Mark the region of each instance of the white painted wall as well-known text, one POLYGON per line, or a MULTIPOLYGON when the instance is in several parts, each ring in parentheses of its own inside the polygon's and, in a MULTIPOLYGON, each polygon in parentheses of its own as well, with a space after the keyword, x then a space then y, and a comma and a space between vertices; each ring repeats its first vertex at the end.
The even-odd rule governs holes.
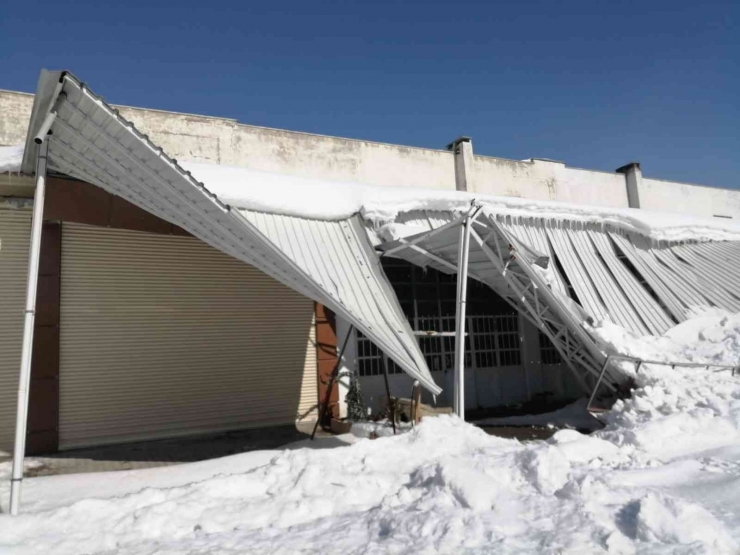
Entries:
MULTIPOLYGON (((118 106, 120 113, 173 157, 325 179, 351 181, 382 186, 406 186, 456 190, 454 155, 449 151, 419 148, 244 125, 233 119, 118 106)), ((559 162, 540 160, 519 161, 475 155, 472 159, 472 168, 466 172, 469 191, 481 193, 612 207, 628 207, 625 175, 616 173, 570 168, 559 162)), ((645 209, 706 216, 722 215, 740 218, 740 191, 728 190, 643 178, 639 193, 641 207, 645 209)), ((0 145, 24 143, 33 101, 31 94, 0 90, 0 145)))
POLYGON ((454 159, 452 153, 442 150, 425 149, 252 126, 239 124, 235 120, 123 107, 118 111, 173 157, 211 163, 245 167, 256 170, 341 181, 350 181, 382 186, 408 186, 444 189, 455 189, 454 159))
POLYGON ((624 175, 620 174, 594 171, 566 167, 564 163, 544 160, 517 161, 491 157, 475 156, 472 177, 468 184, 470 191, 498 195, 519 197, 538 200, 551 200, 583 204, 616 207, 628 207, 624 175))
POLYGON ((33 94, 19 92, 0 90, 0 146, 18 145, 25 142, 26 135, 31 113, 34 98, 33 94))
POLYGON ((704 217, 727 216, 738 219, 740 215, 740 191, 680 183, 642 177, 642 186, 639 192, 640 204, 642 209, 669 212, 704 217))

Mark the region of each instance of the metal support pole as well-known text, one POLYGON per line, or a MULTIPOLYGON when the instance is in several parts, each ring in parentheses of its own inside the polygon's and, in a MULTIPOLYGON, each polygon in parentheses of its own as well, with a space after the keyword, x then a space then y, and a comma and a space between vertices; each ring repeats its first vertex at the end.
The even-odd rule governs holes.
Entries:
POLYGON ((390 389, 387 369, 387 365, 385 361, 385 357, 381 351, 381 355, 380 362, 382 367, 384 378, 387 400, 388 398, 388 403, 389 413, 392 425, 393 433, 396 436, 396 417, 394 405, 390 389))
POLYGON ((27 280, 27 287, 20 372, 18 392, 14 453, 12 469, 10 501, 10 514, 15 515, 19 514, 23 466, 25 452, 32 352, 39 264, 45 192, 48 145, 48 141, 43 141, 38 150, 35 197, 33 210, 31 239, 27 280))
POLYGON ((610 357, 608 355, 604 362, 600 373, 597 381, 594 387, 588 402, 587 406, 587 410, 590 410, 592 408, 592 404, 595 398, 598 389, 602 381, 610 361, 610 357))
POLYGON ((461 223, 458 262, 457 287, 456 328, 454 372, 454 397, 453 408, 455 413, 464 421, 465 415, 465 374, 464 370, 465 354, 465 339, 466 305, 468 268, 471 221, 470 215, 461 223))

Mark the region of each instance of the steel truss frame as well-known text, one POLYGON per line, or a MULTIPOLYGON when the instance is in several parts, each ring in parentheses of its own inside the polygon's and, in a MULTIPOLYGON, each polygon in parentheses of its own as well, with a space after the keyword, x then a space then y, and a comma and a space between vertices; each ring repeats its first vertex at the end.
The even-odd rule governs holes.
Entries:
MULTIPOLYGON (((603 375, 602 384, 612 391, 617 390, 618 376, 616 368, 608 364, 607 356, 599 348, 584 326, 585 318, 573 311, 568 301, 552 290, 535 266, 545 269, 549 263, 549 257, 539 252, 506 229, 491 210, 474 204, 468 213, 444 225, 408 239, 403 239, 380 255, 405 258, 401 253, 407 248, 433 265, 458 274, 458 294, 465 294, 460 288, 461 279, 469 276, 491 287, 528 320, 548 337, 586 394, 591 394, 597 381, 603 375), (455 259, 448 253, 436 252, 427 244, 431 238, 439 238, 444 233, 457 236, 458 246, 455 259), (483 272, 468 268, 469 251, 472 247, 483 252, 490 271, 483 272), (462 241, 469 234, 470 241, 462 241)), ((463 417, 464 373, 461 366, 455 373, 455 412, 463 417)), ((456 363, 461 360, 463 345, 460 340, 456 344, 456 363)), ((459 311, 456 320, 456 332, 465 334, 459 311)), ((458 297, 458 304, 464 303, 464 297, 458 297)))

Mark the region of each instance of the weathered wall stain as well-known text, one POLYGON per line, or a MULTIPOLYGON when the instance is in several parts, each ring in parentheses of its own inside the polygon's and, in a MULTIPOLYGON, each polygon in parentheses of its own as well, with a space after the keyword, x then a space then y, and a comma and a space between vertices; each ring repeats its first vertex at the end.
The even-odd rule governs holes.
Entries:
MULTIPOLYGON (((118 106, 120 113, 174 158, 245 167, 256 170, 340 181, 349 181, 382 186, 404 186, 456 190, 455 159, 453 152, 328 136, 242 124, 233 119, 118 106)), ((469 170, 469 192, 616 207, 628 207, 625 178, 622 174, 566 167, 562 162, 539 159, 521 161, 475 155, 469 170)), ((642 208, 705 216, 730 216, 740 218, 740 192, 644 178, 640 196, 642 208)), ((0 146, 24 143, 34 95, 0 90, 0 146)))

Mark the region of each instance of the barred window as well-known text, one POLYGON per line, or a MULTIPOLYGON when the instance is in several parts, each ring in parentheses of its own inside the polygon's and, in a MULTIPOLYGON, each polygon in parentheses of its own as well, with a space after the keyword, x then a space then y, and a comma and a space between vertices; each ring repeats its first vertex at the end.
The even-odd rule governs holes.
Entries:
POLYGON ((361 376, 374 376, 383 375, 382 361, 381 356, 383 357, 387 366, 389 374, 400 373, 403 371, 393 361, 389 359, 366 337, 357 329, 357 354, 358 374, 361 376))
POLYGON ((476 367, 483 368, 502 366, 515 366, 521 364, 520 336, 518 326, 518 317, 514 315, 502 315, 500 316, 474 316, 469 318, 470 324, 469 330, 473 340, 476 367))
POLYGON ((539 335, 540 355, 540 360, 542 364, 562 364, 562 359, 560 354, 551 341, 541 330, 538 330, 539 335))
MULTIPOLYGON (((465 367, 489 368, 500 366, 516 366, 521 364, 520 336, 517 311, 486 285, 469 279, 468 289, 465 349, 465 367)), ((456 296, 456 275, 418 267, 399 259, 383 258, 383 266, 412 328, 416 331, 455 332, 456 296)), ((454 337, 422 336, 418 338, 420 348, 431 371, 436 372, 454 369, 454 337)), ((358 331, 357 335, 358 371, 360 376, 382 376, 381 351, 358 331)), ((401 369, 386 357, 389 373, 400 373, 401 369)))

